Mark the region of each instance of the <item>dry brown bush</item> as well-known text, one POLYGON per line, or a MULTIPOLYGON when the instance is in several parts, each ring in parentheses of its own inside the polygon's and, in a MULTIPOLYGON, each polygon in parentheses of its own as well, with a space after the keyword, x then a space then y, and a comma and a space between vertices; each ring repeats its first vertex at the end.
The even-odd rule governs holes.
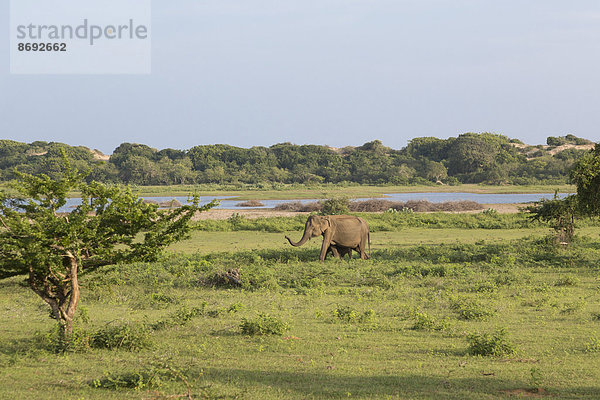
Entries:
POLYGON ((173 199, 169 201, 164 201, 159 203, 159 207, 162 208, 177 208, 182 207, 183 204, 179 201, 177 199, 173 199))
POLYGON ((369 200, 350 203, 350 210, 354 212, 382 212, 392 209, 400 211, 404 209, 410 209, 416 212, 457 211, 463 211, 480 210, 484 208, 481 204, 473 201, 454 201, 439 203, 434 203, 424 200, 410 200, 406 202, 397 202, 381 199, 373 199, 369 200))
POLYGON ((311 203, 305 204, 301 207, 300 212, 313 212, 320 211, 322 207, 322 204, 319 202, 313 202, 311 203))
POLYGON ((297 201, 293 202, 288 202, 279 204, 274 207, 274 210, 279 211, 299 211, 302 207, 303 206, 301 202, 297 201))
MULTIPOLYGON (((363 201, 351 201, 349 207, 351 212, 383 212, 392 209, 399 211, 406 209, 410 209, 416 212, 454 212, 480 210, 486 208, 477 202, 467 200, 461 201, 451 201, 439 203, 434 203, 424 200, 410 200, 406 202, 401 202, 382 199, 371 199, 363 201)), ((298 201, 279 204, 274 209, 278 211, 312 212, 316 211, 320 211, 322 205, 318 202, 303 204, 298 201)))
POLYGON ((290 202, 282 203, 274 207, 274 210, 279 211, 307 212, 312 212, 319 211, 322 206, 320 202, 315 202, 304 204, 298 201, 290 202))
POLYGON ((263 203, 257 200, 247 200, 249 201, 241 202, 236 204, 237 207, 263 207, 264 205, 263 203))
POLYGON ((351 211, 356 212, 378 212, 385 211, 391 209, 402 209, 403 203, 399 202, 394 202, 389 200, 377 199, 371 199, 364 201, 355 201, 351 202, 349 207, 351 211))

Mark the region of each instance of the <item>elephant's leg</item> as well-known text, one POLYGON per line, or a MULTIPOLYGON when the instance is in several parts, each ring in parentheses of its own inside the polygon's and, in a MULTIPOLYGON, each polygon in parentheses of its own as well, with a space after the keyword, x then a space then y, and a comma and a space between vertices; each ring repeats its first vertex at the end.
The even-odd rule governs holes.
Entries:
POLYGON ((360 256, 361 259, 366 260, 369 258, 366 252, 367 246, 367 237, 365 234, 361 239, 358 249, 360 256))
POLYGON ((327 231, 323 235, 323 241, 320 256, 320 261, 324 261, 326 257, 327 252, 331 245, 331 233, 327 231))
POLYGON ((326 255, 326 259, 329 253, 331 253, 334 257, 338 258, 342 258, 343 254, 340 254, 339 250, 336 246, 332 245, 328 248, 326 255))
POLYGON ((366 252, 366 249, 364 245, 361 240, 361 244, 358 246, 357 250, 359 254, 361 259, 365 260, 368 259, 366 252))
MULTIPOLYGON (((334 257, 338 258, 339 259, 343 258, 343 253, 339 251, 338 247, 333 245, 329 247, 334 257)), ((342 250, 343 252, 343 249, 342 250)))
POLYGON ((360 259, 366 260, 367 259, 366 250, 362 243, 361 243, 356 250, 357 250, 358 254, 359 252, 360 259))
POLYGON ((340 248, 340 259, 345 259, 343 258, 347 255, 349 255, 350 259, 352 258, 352 249, 347 247, 342 247, 344 248, 340 248))

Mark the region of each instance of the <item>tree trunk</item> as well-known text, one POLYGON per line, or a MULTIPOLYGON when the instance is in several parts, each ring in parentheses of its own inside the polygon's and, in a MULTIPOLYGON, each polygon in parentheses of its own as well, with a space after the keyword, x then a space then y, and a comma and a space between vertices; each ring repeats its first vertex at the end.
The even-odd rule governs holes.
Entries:
POLYGON ((80 289, 78 281, 78 262, 71 252, 67 252, 67 256, 70 269, 68 276, 70 278, 71 288, 68 304, 66 304, 66 308, 61 308, 61 321, 64 321, 64 329, 65 337, 69 337, 71 335, 73 328, 73 321, 76 309, 79 301, 80 293, 80 289))
POLYGON ((68 342, 73 330, 73 322, 80 295, 80 289, 78 279, 78 263, 77 259, 71 252, 67 251, 64 256, 63 260, 63 264, 65 274, 56 273, 50 268, 48 268, 49 274, 42 274, 36 273, 30 266, 29 284, 33 291, 41 297, 51 308, 53 317, 56 319, 59 325, 59 334, 61 341, 68 342))

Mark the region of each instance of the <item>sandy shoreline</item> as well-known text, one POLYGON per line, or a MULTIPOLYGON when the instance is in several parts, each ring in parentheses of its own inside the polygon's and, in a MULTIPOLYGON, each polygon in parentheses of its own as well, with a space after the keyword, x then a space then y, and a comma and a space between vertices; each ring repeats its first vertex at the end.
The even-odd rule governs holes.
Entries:
MULTIPOLYGON (((309 215, 310 213, 305 212, 281 211, 270 209, 251 209, 213 209, 199 214, 194 217, 194 220, 221 220, 229 218, 235 214, 239 214, 239 215, 249 219, 254 219, 266 217, 293 217, 299 215, 309 215)), ((502 214, 516 213, 526 204, 481 204, 486 209, 493 209, 502 214)), ((474 211, 448 212, 449 213, 478 213, 483 210, 476 210, 474 211)))

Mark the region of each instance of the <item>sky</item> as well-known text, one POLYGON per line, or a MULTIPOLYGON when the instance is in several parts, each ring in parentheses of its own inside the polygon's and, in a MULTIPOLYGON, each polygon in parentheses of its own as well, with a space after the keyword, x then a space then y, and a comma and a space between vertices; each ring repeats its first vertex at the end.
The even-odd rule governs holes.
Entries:
POLYGON ((41 140, 88 146, 109 154, 122 142, 144 143, 156 148, 187 149, 196 145, 221 143, 244 147, 273 145, 282 142, 342 146, 359 145, 376 139, 393 148, 403 148, 411 138, 425 136, 445 138, 468 132, 494 132, 532 144, 544 144, 547 136, 575 135, 600 142, 600 3, 596 0, 503 0, 153 0, 152 5, 152 73, 148 75, 11 75, 9 65, 9 0, 0 0, 0 43, 0 138, 28 142, 41 140))

